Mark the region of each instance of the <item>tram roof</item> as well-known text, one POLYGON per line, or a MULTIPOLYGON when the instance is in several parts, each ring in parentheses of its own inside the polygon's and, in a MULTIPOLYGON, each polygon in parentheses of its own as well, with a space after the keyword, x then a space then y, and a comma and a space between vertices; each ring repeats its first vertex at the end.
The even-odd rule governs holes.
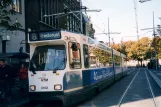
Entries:
POLYGON ((113 49, 105 44, 100 42, 100 41, 97 40, 79 33, 66 30, 60 29, 54 29, 50 30, 41 30, 33 31, 29 32, 29 41, 31 42, 38 41, 45 40, 54 40, 61 39, 61 36, 62 32, 66 32, 75 34, 77 35, 75 36, 80 35, 80 39, 82 36, 82 38, 84 37, 88 39, 88 43, 89 45, 93 45, 99 48, 106 50, 111 50, 111 49, 113 50, 115 54, 119 54, 120 56, 120 52, 119 52, 114 49, 113 49), (47 35, 47 33, 49 34, 50 32, 52 36, 50 36, 51 38, 46 39, 44 35, 47 35), (33 39, 37 38, 37 39, 39 38, 40 40, 33 40, 32 36, 33 37, 34 36, 36 37, 33 39))

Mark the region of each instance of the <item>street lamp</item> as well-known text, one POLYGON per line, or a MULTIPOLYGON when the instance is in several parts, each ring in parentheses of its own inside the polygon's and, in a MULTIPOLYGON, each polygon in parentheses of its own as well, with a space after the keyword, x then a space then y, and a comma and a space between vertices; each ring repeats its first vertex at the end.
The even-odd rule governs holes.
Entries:
POLYGON ((148 1, 152 1, 150 0, 141 0, 138 2, 143 3, 148 1))
MULTIPOLYGON (((79 13, 81 11, 72 11, 68 12, 63 12, 54 14, 46 15, 42 16, 44 17, 57 16, 67 14, 79 13)), ((96 9, 94 10, 86 10, 86 12, 100 12, 101 10, 102 9, 97 9, 99 10, 96 9)))
MULTIPOLYGON (((83 30, 83 28, 82 21, 83 23, 82 16, 83 12, 98 12, 103 11, 101 9, 89 10, 85 10, 88 8, 84 7, 81 6, 81 8, 77 8, 80 10, 74 11, 70 10, 70 8, 68 8, 65 4, 66 8, 65 7, 64 12, 53 14, 48 15, 46 14, 42 16, 44 17, 57 16, 63 15, 67 15, 72 14, 79 20, 81 24, 80 23, 81 28, 80 26, 81 30, 81 34, 83 30), (80 17, 78 17, 78 15, 80 13, 80 17), (74 13, 79 13, 77 14, 74 13), (83 10, 85 11, 82 11, 83 10)), ((81 3, 80 5, 82 5, 81 3)))
POLYGON ((69 14, 71 14, 83 12, 101 12, 103 10, 99 9, 88 10, 90 9, 87 10, 87 7, 80 6, 82 7, 77 9, 79 10, 75 11, 71 11, 69 7, 68 9, 67 6, 64 10, 64 12, 53 14, 47 15, 42 16, 44 17, 56 16, 60 15, 69 14), (82 11, 83 10, 85 11, 82 11))

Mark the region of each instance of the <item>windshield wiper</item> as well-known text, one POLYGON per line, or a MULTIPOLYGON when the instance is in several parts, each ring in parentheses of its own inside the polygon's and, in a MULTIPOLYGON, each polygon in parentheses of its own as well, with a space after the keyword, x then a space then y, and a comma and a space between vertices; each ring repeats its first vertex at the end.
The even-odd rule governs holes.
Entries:
POLYGON ((37 74, 36 73, 35 71, 36 67, 32 61, 30 63, 30 67, 29 67, 33 74, 37 74))
POLYGON ((53 70, 53 73, 57 73, 55 72, 65 63, 66 59, 67 58, 63 58, 63 59, 59 65, 53 70))

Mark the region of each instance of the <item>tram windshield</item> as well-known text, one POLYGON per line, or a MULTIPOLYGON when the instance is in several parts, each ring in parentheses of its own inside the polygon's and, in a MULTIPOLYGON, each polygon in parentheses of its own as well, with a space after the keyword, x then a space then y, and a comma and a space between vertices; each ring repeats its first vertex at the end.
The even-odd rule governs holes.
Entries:
POLYGON ((66 58, 65 46, 63 45, 59 45, 51 46, 48 45, 44 46, 40 46, 36 47, 35 51, 34 52, 33 56, 30 62, 30 70, 33 70, 33 66, 34 67, 34 71, 43 71, 56 70, 54 69, 58 70, 62 70, 65 69, 66 61, 63 59, 67 59, 66 58))

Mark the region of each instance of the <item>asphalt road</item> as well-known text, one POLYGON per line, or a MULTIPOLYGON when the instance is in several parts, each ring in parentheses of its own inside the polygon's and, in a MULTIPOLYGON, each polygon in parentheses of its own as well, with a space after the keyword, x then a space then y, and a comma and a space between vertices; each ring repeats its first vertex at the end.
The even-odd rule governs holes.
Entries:
POLYGON ((160 89, 155 82, 148 73, 145 68, 136 68, 136 69, 132 71, 129 75, 123 78, 112 85, 99 94, 95 96, 87 101, 74 105, 77 107, 161 107, 161 91, 160 89), (154 96, 154 100, 153 98, 154 96))

